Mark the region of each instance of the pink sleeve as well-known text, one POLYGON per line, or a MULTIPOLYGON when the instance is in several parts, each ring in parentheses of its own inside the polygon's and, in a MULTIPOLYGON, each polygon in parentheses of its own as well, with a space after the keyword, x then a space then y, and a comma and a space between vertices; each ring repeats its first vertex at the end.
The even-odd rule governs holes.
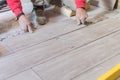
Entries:
POLYGON ((17 16, 22 13, 23 13, 22 9, 21 2, 20 0, 7 0, 8 5, 14 14, 17 16))
POLYGON ((78 8, 83 7, 81 8, 85 8, 86 2, 86 0, 75 0, 76 6, 78 8))

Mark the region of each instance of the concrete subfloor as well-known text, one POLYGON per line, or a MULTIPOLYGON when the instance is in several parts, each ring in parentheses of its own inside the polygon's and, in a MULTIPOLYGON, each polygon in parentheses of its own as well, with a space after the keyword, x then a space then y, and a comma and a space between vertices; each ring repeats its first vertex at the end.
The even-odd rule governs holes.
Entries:
MULTIPOLYGON (((84 25, 77 26, 76 24, 75 17, 69 18, 62 15, 54 14, 52 13, 54 12, 47 12, 50 14, 47 14, 49 21, 46 25, 38 27, 35 31, 35 32, 31 34, 27 33, 23 34, 19 34, 12 36, 10 36, 1 41, 0 42, 0 80, 89 80, 95 80, 116 65, 120 63, 120 31, 120 20, 119 16, 120 14, 119 10, 114 11, 106 13, 107 12, 101 9, 97 9, 96 8, 95 12, 90 11, 88 21, 92 21, 92 24, 86 25, 88 26, 84 25), (101 12, 96 13, 96 10, 100 11, 101 10, 101 12)), ((9 24, 13 23, 12 27, 8 28, 10 26, 7 26, 8 31, 4 31, 6 33, 13 30, 18 30, 18 23, 14 21, 12 17, 10 17, 10 21, 3 19, 9 24)), ((4 32, 0 32, 2 36, 4 32)), ((0 19, 2 24, 3 20, 0 19)), ((2 27, 1 25, 2 29, 4 29, 3 25, 2 27)))

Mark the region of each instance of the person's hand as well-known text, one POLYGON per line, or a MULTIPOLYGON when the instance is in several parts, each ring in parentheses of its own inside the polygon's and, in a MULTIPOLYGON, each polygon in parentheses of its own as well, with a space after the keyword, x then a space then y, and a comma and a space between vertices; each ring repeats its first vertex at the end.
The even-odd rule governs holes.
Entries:
POLYGON ((81 8, 77 8, 76 13, 76 17, 77 23, 78 25, 83 24, 84 24, 85 21, 88 16, 88 15, 85 9, 81 8))
POLYGON ((18 22, 19 20, 19 24, 21 28, 23 31, 32 33, 33 32, 32 29, 33 25, 32 22, 29 21, 25 15, 22 15, 20 16, 18 22))

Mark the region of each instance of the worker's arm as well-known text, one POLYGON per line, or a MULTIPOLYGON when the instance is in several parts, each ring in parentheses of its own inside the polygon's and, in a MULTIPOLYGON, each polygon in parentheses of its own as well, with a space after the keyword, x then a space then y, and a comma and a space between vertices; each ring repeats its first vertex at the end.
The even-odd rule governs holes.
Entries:
POLYGON ((78 8, 85 8, 86 0, 75 0, 76 6, 78 8))
POLYGON ((76 17, 77 23, 78 25, 82 23, 83 24, 84 24, 84 20, 88 17, 86 10, 85 11, 86 0, 75 0, 77 10, 76 8, 76 17))
POLYGON ((7 0, 8 5, 12 11, 16 16, 17 17, 21 14, 23 14, 21 3, 21 1, 19 0, 7 0))
POLYGON ((12 11, 16 16, 18 19, 21 29, 25 31, 26 33, 26 31, 33 32, 31 30, 32 24, 27 18, 24 14, 22 8, 21 1, 19 0, 7 0, 8 5, 12 11))

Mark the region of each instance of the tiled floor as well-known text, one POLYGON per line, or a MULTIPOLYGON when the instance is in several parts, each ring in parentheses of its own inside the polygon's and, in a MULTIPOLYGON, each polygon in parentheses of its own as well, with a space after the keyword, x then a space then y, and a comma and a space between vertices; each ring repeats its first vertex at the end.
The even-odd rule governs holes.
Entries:
MULTIPOLYGON (((120 20, 118 19, 108 19, 98 22, 98 23, 87 26, 84 25, 78 26, 75 24, 75 20, 68 18, 65 17, 63 21, 63 19, 58 21, 53 20, 53 24, 49 23, 41 28, 39 28, 32 34, 27 34, 21 35, 11 38, 6 39, 0 43, 0 53, 2 56, 0 59, 0 80, 89 80, 97 80, 97 78, 117 64, 120 63, 120 24, 119 26, 120 20), (8 54, 6 55, 4 57, 4 54, 8 54)), ((59 20, 59 17, 55 18, 59 20)))

